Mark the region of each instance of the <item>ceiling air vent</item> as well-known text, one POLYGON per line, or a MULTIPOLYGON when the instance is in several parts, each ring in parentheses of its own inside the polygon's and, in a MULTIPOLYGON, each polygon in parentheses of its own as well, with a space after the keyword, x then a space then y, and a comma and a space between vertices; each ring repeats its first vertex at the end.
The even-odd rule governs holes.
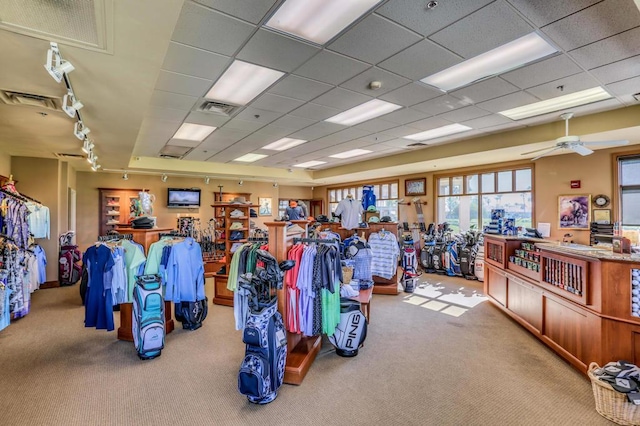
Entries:
POLYGON ((198 107, 198 111, 212 113, 220 115, 229 116, 239 109, 240 107, 233 105, 219 102, 211 101, 206 101, 198 107))
POLYGON ((87 157, 86 156, 81 154, 61 153, 57 153, 53 154, 58 158, 65 159, 84 159, 87 157))
POLYGON ((406 146, 410 147, 416 147, 427 146, 427 144, 419 142, 415 142, 417 143, 413 143, 406 146))
POLYGON ((160 158, 171 159, 181 159, 193 148, 173 145, 165 145, 160 152, 159 155, 160 158))
POLYGON ((32 106, 52 110, 60 110, 61 108, 60 99, 48 97, 46 96, 26 93, 4 90, 0 90, 0 101, 1 101, 8 105, 32 106))

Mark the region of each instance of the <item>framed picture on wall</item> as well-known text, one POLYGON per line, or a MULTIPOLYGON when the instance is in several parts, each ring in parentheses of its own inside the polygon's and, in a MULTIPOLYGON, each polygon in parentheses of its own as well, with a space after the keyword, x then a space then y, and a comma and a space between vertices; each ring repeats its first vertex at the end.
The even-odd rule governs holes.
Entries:
POLYGON ((610 224, 611 222, 611 210, 609 209, 593 209, 593 222, 595 222, 599 224, 610 224))
POLYGON ((591 195, 560 195, 558 203, 559 229, 589 229, 589 225, 591 220, 590 213, 591 195))
POLYGON ((271 216, 272 214, 272 199, 270 198, 264 198, 260 197, 258 198, 259 204, 259 215, 262 216, 271 216))
POLYGON ((409 196, 410 195, 426 195, 426 178, 421 178, 417 179, 405 179, 405 195, 409 196))

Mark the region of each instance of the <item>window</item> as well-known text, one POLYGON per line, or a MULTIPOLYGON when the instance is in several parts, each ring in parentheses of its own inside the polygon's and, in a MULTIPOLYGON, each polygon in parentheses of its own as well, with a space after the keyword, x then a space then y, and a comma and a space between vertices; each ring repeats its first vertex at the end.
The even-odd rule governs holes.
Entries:
POLYGON ((437 203, 437 222, 448 222, 454 232, 465 231, 472 228, 481 229, 490 222, 491 209, 505 209, 507 217, 516 218, 516 226, 532 227, 532 169, 528 167, 518 169, 502 170, 487 172, 437 177, 438 198, 437 203))
MULTIPOLYGON (((620 212, 619 216, 623 231, 640 231, 640 155, 618 157, 619 185, 620 212)), ((631 242, 635 244, 639 244, 636 237, 636 241, 631 242)))
MULTIPOLYGON (((376 198, 376 205, 381 217, 386 216, 390 216, 393 221, 398 221, 398 181, 391 181, 379 183, 373 185, 373 191, 376 198)), ((333 188, 328 190, 329 207, 330 212, 334 212, 337 207, 339 202, 348 194, 352 194, 357 200, 362 200, 363 186, 346 186, 348 187, 333 188)))

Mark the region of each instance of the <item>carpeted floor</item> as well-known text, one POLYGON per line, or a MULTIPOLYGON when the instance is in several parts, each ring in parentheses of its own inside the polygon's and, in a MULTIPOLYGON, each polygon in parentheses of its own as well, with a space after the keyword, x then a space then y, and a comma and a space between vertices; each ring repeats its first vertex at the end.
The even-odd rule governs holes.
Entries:
MULTIPOLYGON (((34 293, 31 313, 0 332, 0 424, 9 425, 325 425, 330 424, 465 425, 593 425, 610 423, 596 413, 589 381, 480 296, 482 283, 425 275, 427 282, 412 295, 373 296, 368 339, 356 358, 339 358, 325 339, 321 352, 301 386, 283 385, 276 400, 267 406, 254 406, 237 392, 237 373, 244 351, 240 333, 234 330, 232 308, 212 306, 202 329, 191 332, 179 329, 168 335, 161 358, 140 362, 131 343, 117 341, 115 333, 84 328, 78 287, 42 290, 34 293)), ((212 283, 207 283, 207 292, 212 294, 212 283)))

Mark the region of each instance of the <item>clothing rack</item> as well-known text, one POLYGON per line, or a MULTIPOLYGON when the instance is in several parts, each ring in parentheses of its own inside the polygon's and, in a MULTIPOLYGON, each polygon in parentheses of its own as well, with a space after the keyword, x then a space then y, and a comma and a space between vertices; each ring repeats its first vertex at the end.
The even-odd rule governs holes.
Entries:
POLYGON ((0 238, 4 239, 11 242, 15 243, 15 240, 9 236, 5 234, 1 233, 0 234, 0 238))
POLYGON ((117 241, 125 239, 128 240, 132 240, 133 238, 133 234, 114 234, 110 235, 98 236, 98 241, 100 242, 117 241))
POLYGON ((325 239, 305 238, 297 238, 297 237, 293 239, 294 244, 299 242, 306 243, 336 243, 339 241, 336 239, 325 239))
POLYGON ((20 200, 24 202, 28 202, 30 201, 34 202, 38 204, 42 204, 41 202, 31 197, 21 194, 17 194, 0 188, 0 193, 2 193, 10 196, 20 200))
POLYGON ((159 233, 159 238, 166 237, 180 237, 185 238, 190 236, 186 233, 180 233, 176 231, 169 231, 171 232, 163 233, 159 233))
POLYGON ((266 243, 268 242, 268 238, 264 237, 251 237, 246 240, 249 242, 262 242, 266 243))

